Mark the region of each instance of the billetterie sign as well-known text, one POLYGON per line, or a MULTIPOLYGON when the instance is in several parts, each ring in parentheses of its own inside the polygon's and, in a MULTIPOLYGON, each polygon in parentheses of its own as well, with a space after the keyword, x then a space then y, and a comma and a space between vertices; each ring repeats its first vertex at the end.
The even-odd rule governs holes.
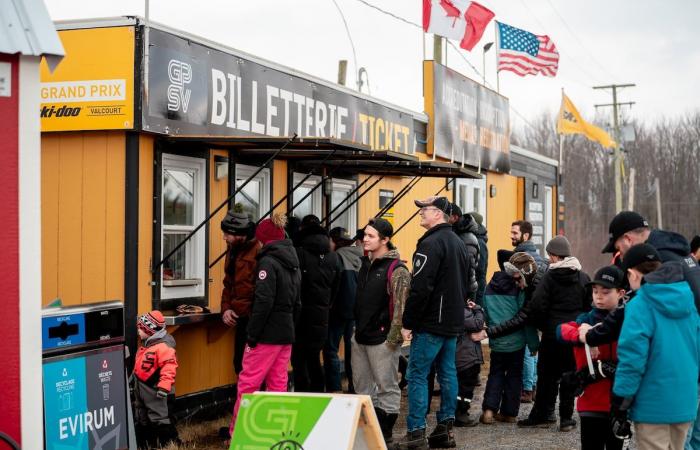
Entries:
POLYGON ((230 53, 207 47, 166 32, 153 29, 150 36, 149 73, 147 104, 143 110, 143 128, 148 131, 174 135, 244 136, 248 135, 289 136, 295 133, 304 137, 332 137, 365 144, 376 150, 389 150, 411 154, 414 149, 413 115, 315 82, 295 73, 287 73, 230 53))

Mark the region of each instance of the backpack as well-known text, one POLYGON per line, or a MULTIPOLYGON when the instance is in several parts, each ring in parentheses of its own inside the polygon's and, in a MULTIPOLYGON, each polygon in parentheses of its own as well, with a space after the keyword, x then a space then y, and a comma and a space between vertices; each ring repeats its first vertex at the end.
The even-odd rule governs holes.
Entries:
POLYGON ((390 264, 387 273, 387 293, 389 297, 389 316, 390 322, 393 322, 394 309, 395 305, 393 290, 391 288, 391 281, 393 276, 394 270, 398 267, 403 267, 408 269, 404 262, 398 259, 394 259, 390 264))

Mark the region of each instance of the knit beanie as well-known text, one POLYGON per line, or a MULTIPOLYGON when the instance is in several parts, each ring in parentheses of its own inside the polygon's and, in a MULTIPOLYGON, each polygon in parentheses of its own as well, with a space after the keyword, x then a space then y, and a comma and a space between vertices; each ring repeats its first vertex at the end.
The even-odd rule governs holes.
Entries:
POLYGON ((247 213, 243 212, 238 212, 233 209, 229 211, 221 222, 221 228, 223 232, 234 235, 248 235, 254 225, 247 213))
POLYGON ((479 225, 483 225, 483 216, 479 213, 475 211, 469 213, 473 218, 479 225))
POLYGON ((526 287, 532 280, 537 272, 537 266, 533 257, 529 254, 525 252, 516 252, 511 257, 508 262, 504 263, 505 272, 512 276, 514 273, 519 273, 524 278, 526 287))
POLYGON ((264 245, 273 242, 285 239, 285 233, 284 228, 286 224, 286 214, 275 213, 271 218, 266 218, 258 224, 255 234, 256 239, 264 245))
POLYGON ((151 336, 165 327, 165 320, 163 315, 159 310, 154 310, 140 316, 137 321, 137 328, 143 331, 149 336, 151 336))
POLYGON ((571 256, 571 247, 569 242, 567 238, 563 236, 556 236, 551 240, 550 240, 546 247, 546 251, 547 253, 561 257, 566 257, 571 256))

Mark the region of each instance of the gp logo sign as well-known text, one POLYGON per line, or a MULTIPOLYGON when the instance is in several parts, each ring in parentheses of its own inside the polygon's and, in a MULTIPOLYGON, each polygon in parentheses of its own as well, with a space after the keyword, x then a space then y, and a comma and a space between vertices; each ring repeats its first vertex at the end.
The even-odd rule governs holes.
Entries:
POLYGON ((168 75, 170 83, 167 90, 168 102, 168 110, 173 111, 180 111, 187 113, 191 96, 191 90, 187 86, 192 80, 192 68, 190 64, 175 59, 171 59, 168 64, 168 75))

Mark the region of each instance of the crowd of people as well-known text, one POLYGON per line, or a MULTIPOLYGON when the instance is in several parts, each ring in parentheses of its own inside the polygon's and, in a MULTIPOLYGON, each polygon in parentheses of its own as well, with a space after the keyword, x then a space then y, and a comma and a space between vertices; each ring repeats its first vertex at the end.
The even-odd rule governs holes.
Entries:
MULTIPOLYGON (((327 231, 316 216, 309 215, 289 226, 285 216, 276 214, 256 224, 245 212, 233 209, 220 224, 228 247, 221 305, 223 323, 235 329, 234 369, 238 376, 237 395, 230 426, 220 432, 228 439, 233 433, 242 395, 256 390, 343 393, 343 373, 347 379, 344 392, 370 395, 386 446, 400 450, 457 447, 453 427, 487 426, 496 422, 517 423, 517 427, 542 427, 557 423, 563 433, 579 428, 582 449, 621 449, 633 436, 639 449, 700 449, 700 421, 695 422, 698 406, 700 343, 700 236, 689 241, 675 232, 650 229, 647 221, 634 211, 622 211, 612 219, 603 253, 612 253, 611 265, 599 268, 590 279, 565 236, 556 236, 546 244, 544 258, 532 240, 533 226, 523 219, 512 223, 510 233, 513 249, 497 249, 498 268, 487 282, 489 247, 482 216, 475 212, 465 214, 444 196, 415 201, 425 233, 418 241, 409 266, 392 242, 393 224, 382 218, 373 218, 353 236, 341 226, 327 231), (488 338, 489 370, 480 411, 472 404, 484 361, 482 342, 488 338), (404 385, 407 392, 407 433, 401 437, 393 437, 404 385), (428 433, 425 425, 436 380, 440 387, 436 427, 428 433), (518 420, 520 404, 534 402, 528 417, 518 420), (339 355, 342 340, 344 362, 339 355)), ((142 348, 160 346, 155 360, 137 361, 139 431, 146 435, 149 423, 159 426, 164 440, 177 438, 168 420, 166 400, 173 384, 177 365, 172 339, 166 332, 158 310, 138 318, 142 348)))

